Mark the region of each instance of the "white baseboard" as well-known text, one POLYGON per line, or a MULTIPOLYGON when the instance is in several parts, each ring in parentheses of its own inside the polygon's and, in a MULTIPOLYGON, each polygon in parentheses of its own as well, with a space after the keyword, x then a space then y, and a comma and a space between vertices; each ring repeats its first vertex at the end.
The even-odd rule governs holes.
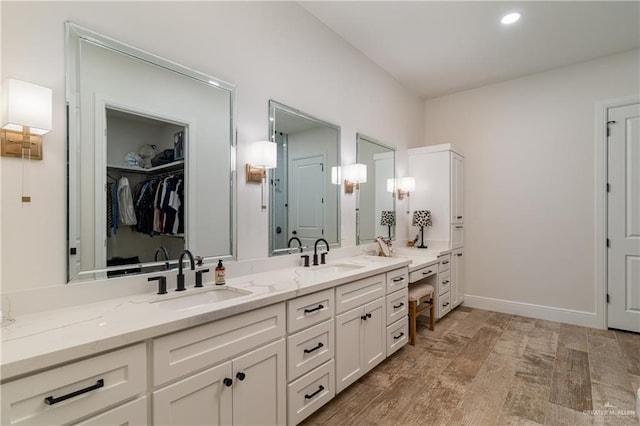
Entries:
POLYGON ((470 295, 465 294, 463 305, 468 307, 510 314, 515 314, 527 317, 560 322, 581 326, 595 328, 602 328, 597 320, 596 313, 566 309, 507 300, 470 295))

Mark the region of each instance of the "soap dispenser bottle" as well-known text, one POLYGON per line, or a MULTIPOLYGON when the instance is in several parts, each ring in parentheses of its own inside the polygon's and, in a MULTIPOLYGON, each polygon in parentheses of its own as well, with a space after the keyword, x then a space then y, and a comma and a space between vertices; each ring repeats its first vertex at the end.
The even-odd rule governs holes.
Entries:
POLYGON ((215 269, 215 284, 217 285, 221 285, 225 284, 225 268, 223 265, 222 260, 219 260, 217 267, 215 269))

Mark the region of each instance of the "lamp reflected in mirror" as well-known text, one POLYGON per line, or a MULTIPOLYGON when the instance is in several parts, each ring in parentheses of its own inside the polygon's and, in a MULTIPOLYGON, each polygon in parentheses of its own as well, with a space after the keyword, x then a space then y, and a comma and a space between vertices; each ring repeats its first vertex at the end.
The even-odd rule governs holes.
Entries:
POLYGON ((246 179, 247 183, 253 182, 261 184, 261 211, 266 211, 266 170, 276 168, 277 166, 277 144, 269 141, 257 141, 250 144, 250 162, 246 166, 246 179))
POLYGON ((388 227, 388 239, 391 240, 391 227, 396 225, 396 212, 394 211, 382 211, 381 214, 381 218, 380 225, 388 227))

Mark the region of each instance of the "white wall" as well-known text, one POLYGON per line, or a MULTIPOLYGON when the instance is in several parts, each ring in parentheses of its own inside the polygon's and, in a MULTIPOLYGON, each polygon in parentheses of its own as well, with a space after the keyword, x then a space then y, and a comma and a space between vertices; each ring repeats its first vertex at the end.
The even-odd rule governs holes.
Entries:
POLYGON ((431 100, 425 101, 425 137, 427 145, 450 142, 461 148, 465 154, 465 212, 466 294, 483 298, 502 299, 554 308, 592 313, 596 310, 595 246, 596 164, 595 122, 596 101, 637 95, 639 91, 639 51, 633 51, 431 100))
MULTIPOLYGON (((246 156, 245 147, 253 141, 268 137, 268 102, 271 98, 341 126, 343 165, 355 162, 355 132, 362 132, 380 140, 392 141, 398 148, 398 175, 403 176, 406 170, 406 146, 420 144, 423 139, 423 103, 294 3, 274 2, 243 3, 213 2, 170 3, 166 2, 66 2, 5 2, 0 3, 2 19, 2 79, 13 77, 52 88, 54 95, 53 131, 44 137, 44 160, 31 165, 32 203, 24 207, 20 203, 20 186, 14 184, 20 176, 20 162, 13 159, 1 158, 2 236, 1 272, 3 291, 64 284, 66 275, 66 143, 64 21, 71 21, 237 85, 238 165, 242 172, 246 156)), ((266 257, 268 248, 268 214, 260 212, 260 185, 245 185, 243 173, 238 173, 238 253, 240 260, 266 257)), ((342 195, 342 246, 355 245, 355 197, 342 195)), ((405 223, 398 223, 398 230, 406 229, 405 223)))

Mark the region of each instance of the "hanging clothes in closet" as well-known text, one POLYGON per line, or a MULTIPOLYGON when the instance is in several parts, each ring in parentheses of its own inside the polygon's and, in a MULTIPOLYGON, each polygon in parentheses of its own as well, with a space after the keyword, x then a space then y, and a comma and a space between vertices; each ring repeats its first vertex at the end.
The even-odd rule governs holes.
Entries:
POLYGON ((136 188, 134 197, 135 201, 135 210, 137 218, 136 231, 150 235, 172 235, 184 233, 184 173, 175 173, 151 178, 140 183, 136 188))

